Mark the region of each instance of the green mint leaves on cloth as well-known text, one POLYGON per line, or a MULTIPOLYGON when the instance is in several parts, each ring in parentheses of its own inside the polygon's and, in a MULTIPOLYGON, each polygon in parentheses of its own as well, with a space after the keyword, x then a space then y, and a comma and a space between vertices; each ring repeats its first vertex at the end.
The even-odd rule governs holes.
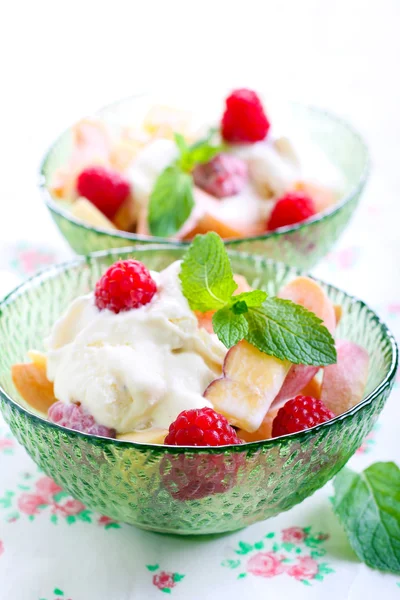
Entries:
POLYGON ((370 567, 383 571, 387 571, 400 575, 400 470, 394 462, 377 462, 359 474, 345 467, 337 476, 334 481, 335 495, 333 499, 333 508, 344 528, 351 546, 360 560, 364 562, 370 567))

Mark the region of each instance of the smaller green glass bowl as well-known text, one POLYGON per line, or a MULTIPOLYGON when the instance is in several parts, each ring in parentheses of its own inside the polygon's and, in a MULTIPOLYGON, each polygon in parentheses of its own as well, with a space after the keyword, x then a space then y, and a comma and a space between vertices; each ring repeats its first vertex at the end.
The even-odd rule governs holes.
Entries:
MULTIPOLYGON (((215 448, 188 448, 138 444, 87 435, 58 426, 30 412, 14 388, 10 373, 12 364, 25 361, 28 349, 40 349, 53 324, 75 297, 89 291, 107 267, 118 258, 136 257, 152 269, 160 270, 183 255, 183 248, 147 246, 96 254, 48 269, 20 286, 0 304, 0 408, 13 433, 36 463, 63 488, 90 508, 119 521, 130 523, 149 530, 182 534, 208 534, 232 531, 288 510, 321 487, 343 467, 370 431, 385 403, 393 384, 398 360, 397 349, 393 336, 375 313, 362 302, 329 285, 321 283, 333 302, 342 305, 343 315, 338 328, 338 337, 354 341, 367 349, 370 356, 370 368, 365 398, 360 404, 339 417, 307 431, 261 442, 215 448), (197 488, 194 499, 188 499, 188 487, 197 488)), ((244 275, 251 285, 273 294, 298 273, 290 267, 258 257, 231 252, 231 259, 234 272, 244 275)))
MULTIPOLYGON (((322 110, 298 104, 293 104, 288 107, 290 116, 297 127, 307 133, 314 142, 323 149, 332 162, 342 174, 345 182, 345 191, 342 199, 330 209, 303 223, 282 228, 278 231, 256 236, 226 240, 226 245, 233 250, 257 254, 306 270, 316 265, 330 250, 345 228, 355 210, 367 180, 369 165, 368 150, 359 135, 345 122, 337 117, 322 110)), ((39 186, 46 204, 55 222, 73 250, 79 254, 85 254, 96 251, 132 245, 162 243, 177 245, 176 240, 138 235, 120 231, 116 233, 93 227, 73 217, 69 210, 60 202, 53 199, 48 188, 55 170, 65 164, 71 147, 71 128, 57 139, 45 156, 40 171, 40 179, 39 186)), ((143 96, 136 96, 114 103, 99 111, 100 116, 111 123, 134 123, 143 107, 143 96)), ((183 247, 190 242, 178 242, 183 247)))

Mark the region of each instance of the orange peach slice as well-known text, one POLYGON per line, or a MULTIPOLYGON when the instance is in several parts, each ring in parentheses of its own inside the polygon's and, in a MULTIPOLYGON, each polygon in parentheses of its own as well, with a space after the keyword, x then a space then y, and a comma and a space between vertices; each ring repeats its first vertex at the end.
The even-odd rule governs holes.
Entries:
POLYGON ((336 343, 337 351, 337 363, 325 367, 322 383, 321 394, 321 400, 336 416, 345 412, 357 404, 362 400, 368 377, 369 358, 368 353, 365 349, 354 343, 346 340, 341 340, 336 343))
POLYGON ((103 229, 117 230, 116 229, 115 225, 93 204, 88 200, 86 198, 80 197, 71 205, 71 214, 78 219, 89 225, 103 229))
POLYGON ((281 387, 290 367, 290 363, 267 355, 245 341, 241 341, 229 350, 225 358, 223 369, 224 377, 211 383, 203 395, 213 404, 216 410, 228 418, 232 424, 249 432, 254 432, 259 428, 272 402, 281 387))
POLYGON ((334 307, 332 303, 323 289, 317 282, 307 277, 297 277, 289 283, 280 291, 279 296, 281 298, 290 300, 304 307, 313 313, 323 321, 328 330, 332 333, 335 329, 336 323, 336 319, 334 307))
POLYGON ((113 222, 120 230, 129 232, 133 231, 136 223, 137 217, 137 213, 135 205, 133 198, 129 196, 122 205, 117 212, 113 218, 113 222))
POLYGON ((45 366, 35 363, 23 363, 13 365, 12 370, 12 376, 13 382, 17 390, 27 404, 37 411, 47 414, 49 408, 56 400, 54 393, 54 388, 53 383, 48 380, 45 366))
POLYGON ((338 325, 342 317, 343 313, 343 309, 341 305, 337 305, 337 303, 334 307, 335 316, 336 326, 338 325))
POLYGON ((203 213, 199 218, 194 225, 182 238, 184 240, 191 240, 196 234, 204 234, 210 231, 214 231, 223 239, 237 238, 242 236, 240 231, 221 221, 214 216, 208 213, 203 213))
POLYGON ((37 365, 42 367, 47 370, 47 357, 45 353, 35 350, 28 350, 28 355, 31 361, 37 365))
POLYGON ((168 430, 160 428, 155 428, 151 429, 131 432, 117 435, 117 439, 120 440, 128 441, 147 444, 164 444, 164 440, 168 433, 168 430))
POLYGON ((319 399, 321 398, 321 384, 318 380, 318 379, 314 377, 300 392, 301 395, 306 396, 310 396, 314 398, 319 399))
POLYGON ((175 131, 184 135, 188 132, 191 118, 190 112, 177 109, 172 107, 160 105, 155 105, 148 111, 143 124, 145 130, 152 136, 173 139, 175 131))
POLYGON ((251 433, 248 432, 243 429, 238 430, 237 434, 239 438, 246 442, 251 442, 260 441, 272 438, 272 429, 273 421, 279 409, 269 411, 262 422, 260 427, 255 431, 251 433))
POLYGON ((310 196, 314 202, 317 212, 321 212, 326 210, 337 202, 337 196, 330 190, 326 188, 310 183, 300 181, 295 183, 294 187, 296 191, 301 191, 310 196))

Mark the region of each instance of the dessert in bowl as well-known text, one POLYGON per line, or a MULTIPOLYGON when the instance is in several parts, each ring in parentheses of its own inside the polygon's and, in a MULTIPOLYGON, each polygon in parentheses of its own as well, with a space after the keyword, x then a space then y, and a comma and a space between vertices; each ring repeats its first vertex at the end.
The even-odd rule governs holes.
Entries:
POLYGON ((291 268, 256 257, 230 253, 231 268, 219 260, 212 261, 214 274, 208 272, 208 287, 214 297, 213 306, 200 278, 187 280, 188 273, 197 273, 195 258, 201 239, 210 240, 209 234, 195 242, 185 257, 183 249, 147 247, 102 253, 53 268, 24 284, 3 302, 0 323, 3 348, 0 373, 2 410, 14 433, 35 460, 60 485, 90 507, 119 520, 153 530, 185 534, 215 533, 237 529, 292 507, 328 481, 350 458, 372 427, 392 387, 398 352, 388 329, 368 307, 331 286, 300 276, 291 268), (293 343, 280 344, 278 336, 283 318, 293 343), (126 272, 135 284, 135 293, 126 284, 126 272), (26 353, 33 348, 32 363, 26 363, 26 353), (322 314, 325 324, 304 306, 322 314), (262 334, 266 321, 273 337, 262 334), (47 350, 43 353, 43 338, 48 337, 47 350), (241 289, 235 287, 232 270, 241 289), (20 331, 18 339, 11 332, 20 331))
POLYGON ((41 185, 46 202, 57 224, 73 248, 79 253, 138 243, 158 242, 188 244, 195 234, 216 231, 233 249, 258 253, 303 268, 313 266, 329 249, 340 234, 354 210, 365 183, 368 167, 367 150, 358 135, 344 122, 319 110, 297 105, 273 108, 273 103, 262 102, 255 92, 235 89, 225 100, 225 104, 214 99, 209 108, 198 100, 180 101, 192 110, 181 110, 160 106, 150 97, 131 98, 103 109, 97 117, 80 121, 57 140, 43 161, 41 185))

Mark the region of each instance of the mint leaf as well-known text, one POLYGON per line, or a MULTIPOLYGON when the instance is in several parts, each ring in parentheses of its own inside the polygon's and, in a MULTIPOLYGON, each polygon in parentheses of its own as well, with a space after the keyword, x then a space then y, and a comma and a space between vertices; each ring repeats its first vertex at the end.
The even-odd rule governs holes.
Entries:
POLYGON ((379 462, 372 465, 359 474, 345 468, 336 477, 334 481, 335 496, 333 500, 333 507, 346 532, 350 544, 360 560, 364 562, 370 567, 400 575, 400 469, 392 462, 379 462))
POLYGON ((230 262, 221 238, 215 232, 210 232, 205 235, 195 237, 182 262, 180 276, 183 293, 187 299, 191 309, 203 312, 220 309, 228 303, 237 285, 234 281, 230 262))
POLYGON ((213 316, 212 319, 213 328, 220 341, 228 348, 230 348, 246 337, 248 330, 248 324, 243 314, 237 314, 235 315, 230 307, 224 307, 216 312, 213 316))
MULTIPOLYGON (((236 304, 241 303, 245 303, 248 308, 251 307, 261 306, 267 297, 267 293, 261 290, 251 290, 253 291, 245 292, 231 297, 231 305, 233 309, 236 304)), ((235 312, 235 310, 232 311, 235 312)))
POLYGON ((184 171, 189 172, 198 164, 209 162, 215 156, 224 150, 224 145, 212 143, 212 140, 216 132, 215 128, 210 130, 207 136, 188 147, 185 140, 181 134, 174 134, 177 145, 180 152, 180 157, 178 160, 178 164, 184 171))
POLYGON ((252 306, 260 306, 267 297, 267 293, 260 290, 254 290, 249 292, 245 292, 231 297, 230 304, 220 309, 214 314, 212 319, 214 331, 222 343, 229 349, 247 336, 249 329, 247 321, 244 315, 252 306))
POLYGON ((174 138, 176 145, 177 145, 180 152, 181 156, 185 155, 189 150, 189 148, 183 135, 179 134, 181 133, 174 133, 174 138))
POLYGON ((244 315, 250 328, 245 339, 261 351, 269 355, 274 356, 282 360, 288 360, 294 364, 315 365, 321 366, 336 363, 336 351, 334 341, 331 335, 318 317, 303 307, 290 301, 274 297, 268 297, 261 306, 250 307, 244 315))
POLYGON ((170 166, 165 169, 156 180, 155 186, 150 196, 148 222, 150 233, 155 236, 166 237, 173 235, 180 229, 190 215, 194 205, 192 176, 184 172, 177 166, 170 166))

